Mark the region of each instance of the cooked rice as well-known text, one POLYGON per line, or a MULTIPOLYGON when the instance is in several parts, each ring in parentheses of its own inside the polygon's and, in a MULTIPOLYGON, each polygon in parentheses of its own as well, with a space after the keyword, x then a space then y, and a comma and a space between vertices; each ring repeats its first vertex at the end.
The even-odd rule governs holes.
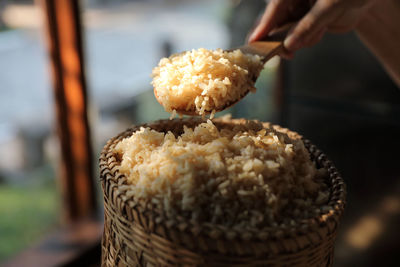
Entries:
POLYGON ((184 218, 198 222, 208 222, 237 228, 267 227, 282 224, 290 225, 307 218, 317 215, 323 205, 327 202, 329 195, 326 185, 321 177, 322 171, 317 169, 309 157, 309 153, 300 139, 295 140, 270 128, 263 128, 261 123, 253 122, 235 126, 218 128, 209 120, 193 128, 184 127, 184 132, 176 137, 172 132, 164 133, 143 127, 117 144, 115 150, 121 158, 120 172, 125 174, 131 187, 129 192, 138 203, 153 203, 165 219, 175 220, 184 218))
POLYGON ((231 103, 235 102, 242 97, 249 91, 255 92, 254 83, 262 68, 263 64, 260 57, 256 55, 244 54, 239 50, 228 52, 221 49, 213 50, 208 50, 201 48, 200 49, 172 55, 171 57, 161 59, 157 67, 153 68, 153 79, 152 83, 154 87, 156 96, 158 100, 169 113, 174 110, 181 111, 194 111, 200 115, 214 111, 219 111, 231 103))

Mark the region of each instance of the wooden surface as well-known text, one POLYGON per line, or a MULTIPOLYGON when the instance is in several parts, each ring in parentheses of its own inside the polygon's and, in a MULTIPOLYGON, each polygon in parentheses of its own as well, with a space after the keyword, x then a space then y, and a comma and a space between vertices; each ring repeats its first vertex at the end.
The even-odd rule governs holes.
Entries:
POLYGON ((44 239, 34 246, 24 251, 12 259, 2 264, 3 267, 20 267, 24 266, 35 267, 58 266, 92 266, 100 262, 100 243, 103 230, 103 222, 96 220, 85 220, 77 223, 73 223, 61 228, 45 237, 44 239))

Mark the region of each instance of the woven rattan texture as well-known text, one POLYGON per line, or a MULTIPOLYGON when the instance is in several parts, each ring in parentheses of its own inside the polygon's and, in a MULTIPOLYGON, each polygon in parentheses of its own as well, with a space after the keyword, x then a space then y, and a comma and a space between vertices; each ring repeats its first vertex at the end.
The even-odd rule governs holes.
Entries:
MULTIPOLYGON (((331 197, 328 204, 332 209, 324 212, 320 216, 301 223, 296 226, 278 227, 260 231, 256 229, 243 231, 228 229, 219 225, 207 224, 191 224, 183 222, 155 222, 157 212, 151 205, 134 202, 124 175, 119 173, 118 169, 119 159, 112 151, 116 144, 124 138, 129 136, 141 126, 137 126, 129 129, 109 141, 103 149, 100 159, 100 173, 104 197, 105 223, 102 244, 102 267, 121 266, 332 266, 333 250, 336 230, 345 205, 345 185, 337 170, 324 154, 307 140, 303 139, 312 159, 320 167, 326 168, 329 174, 328 183, 331 189, 331 197)), ((144 125, 160 131, 165 131, 169 130, 177 134, 182 133, 183 124, 194 126, 202 121, 192 119, 176 119, 172 121, 165 120, 144 125)), ((277 126, 273 126, 276 130, 287 133, 293 138, 303 138, 296 133, 277 126)), ((227 122, 215 120, 213 124, 228 124, 243 123, 245 120, 231 120, 227 122)))

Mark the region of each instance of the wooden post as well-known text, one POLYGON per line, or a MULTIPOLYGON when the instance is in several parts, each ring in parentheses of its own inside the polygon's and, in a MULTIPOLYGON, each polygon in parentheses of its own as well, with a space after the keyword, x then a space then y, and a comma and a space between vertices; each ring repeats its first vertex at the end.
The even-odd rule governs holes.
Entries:
POLYGON ((96 211, 93 169, 93 157, 87 111, 87 97, 83 57, 81 24, 79 2, 78 0, 41 0, 46 20, 48 47, 50 57, 56 110, 57 128, 61 146, 62 158, 59 175, 63 199, 63 215, 67 222, 75 221, 93 215, 96 211))

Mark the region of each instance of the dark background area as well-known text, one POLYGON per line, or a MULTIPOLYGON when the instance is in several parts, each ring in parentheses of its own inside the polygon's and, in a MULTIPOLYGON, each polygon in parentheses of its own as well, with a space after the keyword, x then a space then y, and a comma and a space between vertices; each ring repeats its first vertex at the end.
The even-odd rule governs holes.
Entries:
POLYGON ((353 33, 344 35, 327 35, 322 42, 311 49, 306 49, 298 53, 293 61, 287 63, 284 68, 285 82, 286 115, 283 123, 307 137, 328 154, 342 174, 348 186, 348 202, 342 225, 339 232, 336 251, 336 266, 398 266, 399 262, 397 254, 400 244, 400 235, 398 229, 400 218, 400 177, 399 173, 400 125, 400 90, 390 79, 378 62, 360 42, 353 33))

